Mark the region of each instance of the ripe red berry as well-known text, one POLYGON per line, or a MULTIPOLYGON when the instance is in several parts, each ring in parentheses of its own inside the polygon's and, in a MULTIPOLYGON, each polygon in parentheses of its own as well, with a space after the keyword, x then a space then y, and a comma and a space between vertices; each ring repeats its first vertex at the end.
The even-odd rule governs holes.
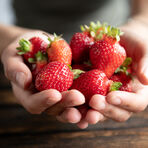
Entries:
POLYGON ((72 50, 72 58, 75 63, 77 63, 81 62, 85 60, 87 61, 89 56, 89 52, 90 48, 94 42, 93 38, 91 38, 88 34, 84 33, 75 33, 72 38, 70 44, 70 46, 72 50))
POLYGON ((78 78, 74 80, 72 87, 72 89, 76 89, 80 91, 82 93, 83 93, 86 99, 86 102, 89 102, 90 98, 94 95, 97 94, 104 95, 104 97, 107 93, 109 89, 110 84, 111 84, 109 79, 107 77, 102 71, 95 69, 90 71, 89 71, 80 75, 80 77, 78 77, 78 78))
POLYGON ((73 73, 72 73, 67 65, 63 63, 56 61, 55 62, 51 62, 49 63, 45 66, 43 68, 38 74, 36 77, 35 84, 35 86, 37 90, 42 91, 48 89, 56 89, 61 92, 64 91, 68 90, 71 86, 73 82, 73 73))
POLYGON ((132 92, 132 88, 130 84, 131 80, 131 77, 122 72, 115 74, 111 76, 110 80, 114 81, 115 82, 121 82, 122 84, 122 85, 119 89, 119 90, 124 91, 132 92))
POLYGON ((71 49, 69 45, 66 41, 55 34, 54 35, 54 40, 51 40, 49 37, 50 43, 49 48, 47 50, 48 57, 50 62, 55 61, 57 61, 65 63, 67 65, 71 65, 72 57, 72 53, 71 49))
POLYGON ((126 53, 124 48, 121 46, 120 46, 119 42, 109 42, 105 40, 99 40, 101 41, 96 41, 94 45, 92 47, 90 51, 90 59, 93 66, 93 68, 94 68, 98 69, 102 71, 106 74, 109 79, 111 76, 115 71, 124 61, 126 57, 126 53))
POLYGON ((46 53, 46 48, 47 50, 48 45, 44 40, 39 37, 32 37, 29 41, 24 39, 21 39, 19 42, 20 47, 17 48, 17 50, 19 50, 18 54, 21 55, 23 55, 23 59, 24 57, 25 62, 29 62, 30 57, 31 58, 34 58, 35 54, 39 51, 43 52, 41 53, 46 53))
POLYGON ((31 72, 32 70, 32 74, 34 81, 36 77, 36 76, 48 62, 47 54, 43 53, 40 51, 39 51, 35 54, 35 58, 31 60, 33 60, 32 63, 33 61, 31 72))

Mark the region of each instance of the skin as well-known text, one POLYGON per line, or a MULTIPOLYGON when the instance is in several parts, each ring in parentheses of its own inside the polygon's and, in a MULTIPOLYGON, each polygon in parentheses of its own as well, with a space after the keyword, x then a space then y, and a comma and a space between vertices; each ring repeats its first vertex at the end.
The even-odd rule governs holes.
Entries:
POLYGON ((76 123, 78 127, 82 129, 86 128, 90 124, 95 124, 99 122, 103 121, 107 119, 112 119, 118 122, 123 122, 127 120, 134 113, 140 112, 144 110, 147 106, 148 102, 148 64, 148 36, 147 38, 148 30, 148 23, 145 19, 148 15, 146 4, 148 1, 146 0, 133 0, 133 9, 132 13, 133 15, 131 20, 120 28, 126 33, 121 37, 121 44, 126 48, 127 54, 133 58, 133 68, 135 75, 134 82, 131 84, 133 88, 134 92, 130 93, 126 92, 117 91, 109 93, 106 97, 99 95, 94 95, 91 99, 89 103, 91 109, 87 109, 85 106, 82 110, 75 107, 85 103, 85 99, 83 95, 79 91, 75 90, 71 90, 61 93, 54 89, 46 90, 41 92, 35 93, 32 87, 31 88, 32 77, 31 73, 29 69, 23 62, 23 60, 20 56, 16 55, 16 47, 18 47, 18 42, 20 38, 28 39, 36 35, 45 38, 41 31, 36 31, 17 27, 13 26, 8 26, 0 25, 0 36, 3 40, 0 40, 1 60, 4 66, 5 75, 11 82, 13 91, 19 104, 21 104, 26 110, 32 114, 40 114, 45 111, 47 114, 55 116, 60 122, 67 123, 76 123))

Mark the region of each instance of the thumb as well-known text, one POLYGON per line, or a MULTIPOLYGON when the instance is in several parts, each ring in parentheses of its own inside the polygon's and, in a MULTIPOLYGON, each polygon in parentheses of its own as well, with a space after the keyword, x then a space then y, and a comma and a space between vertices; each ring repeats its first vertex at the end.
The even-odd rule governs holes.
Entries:
POLYGON ((137 66, 137 70, 136 71, 138 78, 142 84, 143 82, 144 85, 148 85, 148 55, 145 55, 139 62, 137 66))
POLYGON ((3 63, 4 63, 5 76, 11 81, 22 88, 27 88, 30 84, 32 81, 32 76, 31 72, 28 67, 24 64, 21 58, 22 57, 9 57, 8 59, 8 56, 6 61, 5 59, 3 63))

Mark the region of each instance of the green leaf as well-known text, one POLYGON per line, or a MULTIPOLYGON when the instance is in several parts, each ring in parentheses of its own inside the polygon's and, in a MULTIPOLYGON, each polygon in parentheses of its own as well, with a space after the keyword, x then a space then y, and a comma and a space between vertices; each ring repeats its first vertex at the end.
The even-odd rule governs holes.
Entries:
POLYGON ((31 49, 31 43, 28 41, 24 39, 21 39, 19 42, 20 47, 17 47, 16 49, 24 52, 25 53, 30 51, 31 49))
POLYGON ((68 65, 69 69, 72 70, 72 69, 71 65, 68 65))
POLYGON ((40 51, 38 51, 35 55, 36 61, 47 61, 48 57, 47 58, 47 54, 44 54, 40 51))
POLYGON ((29 58, 28 61, 30 63, 35 63, 37 61, 33 58, 29 58))
POLYGON ((94 31, 91 31, 90 33, 91 37, 95 37, 95 35, 96 35, 94 31))
POLYGON ((132 58, 131 57, 127 57, 124 61, 122 65, 116 69, 115 73, 119 73, 122 72, 126 74, 127 76, 132 75, 127 71, 129 67, 129 66, 132 62, 132 58))
POLYGON ((82 73, 86 73, 82 70, 78 69, 73 69, 72 71, 74 76, 74 80, 78 78, 82 73))
POLYGON ((16 53, 19 55, 22 55, 26 53, 27 52, 21 51, 16 53))
POLYGON ((119 90, 122 85, 122 83, 120 82, 112 82, 114 83, 110 86, 109 91, 109 92, 114 91, 115 91, 119 90))
POLYGON ((122 65, 123 66, 125 67, 129 66, 132 62, 132 58, 131 57, 127 57, 124 61, 122 65))
POLYGON ((86 31, 83 25, 81 25, 80 28, 82 32, 86 31))

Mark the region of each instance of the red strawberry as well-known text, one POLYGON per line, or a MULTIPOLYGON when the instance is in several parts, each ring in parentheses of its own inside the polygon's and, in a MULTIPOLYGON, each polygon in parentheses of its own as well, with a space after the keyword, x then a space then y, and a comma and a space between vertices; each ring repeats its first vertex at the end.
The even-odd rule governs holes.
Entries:
POLYGON ((130 84, 129 84, 131 80, 131 77, 126 75, 125 73, 121 72, 120 73, 112 75, 110 79, 111 80, 115 82, 121 82, 122 84, 122 85, 119 89, 119 90, 124 91, 132 92, 132 88, 130 84))
POLYGON ((64 91, 68 90, 71 86, 73 82, 73 73, 72 73, 67 65, 63 63, 56 61, 55 62, 51 62, 49 63, 45 66, 43 68, 38 74, 36 77, 35 84, 35 86, 37 90, 42 91, 48 89, 56 89, 61 92, 64 91))
POLYGON ((31 62, 35 63, 34 66, 33 70, 32 71, 33 78, 35 79, 37 74, 41 71, 41 70, 48 62, 47 55, 46 54, 39 51, 39 53, 38 51, 36 55, 35 53, 35 59, 31 59, 34 60, 31 62))
POLYGON ((72 38, 70 44, 70 46, 72 50, 72 57, 74 62, 77 63, 81 62, 85 60, 88 60, 90 47, 91 47, 94 42, 93 38, 89 38, 91 37, 85 32, 86 33, 75 33, 72 38))
POLYGON ((49 59, 49 61, 57 61, 65 63, 67 65, 71 65, 72 57, 72 53, 71 49, 69 45, 66 41, 55 34, 54 35, 54 40, 51 40, 49 37, 50 44, 48 49, 47 50, 48 55, 49 59))
POLYGON ((120 65, 122 64, 126 57, 126 53, 124 48, 120 45, 118 40, 119 40, 120 31, 117 29, 116 28, 116 32, 114 31, 115 29, 114 27, 111 31, 109 35, 107 33, 104 39, 95 42, 95 43, 90 50, 90 59, 93 66, 93 67, 102 71, 106 74, 109 79, 111 76, 120 65), (115 33, 114 32, 117 33, 112 35, 111 33, 115 33), (117 38, 113 37, 116 36, 117 38))
POLYGON ((39 37, 33 37, 28 41, 24 39, 21 39, 19 42, 20 47, 19 47, 16 49, 20 51, 18 53, 19 55, 23 55, 23 56, 26 62, 30 61, 29 60, 29 58, 34 58, 34 56, 38 51, 42 51, 40 52, 45 53, 48 46, 48 45, 44 40, 39 37))
POLYGON ((90 71, 89 71, 80 75, 80 77, 78 77, 78 78, 74 80, 72 87, 72 89, 76 89, 80 91, 80 92, 84 94, 85 97, 87 102, 88 102, 91 97, 95 94, 100 94, 105 96, 107 93, 109 89, 109 87, 111 83, 111 82, 103 72, 99 70, 95 69, 90 71))
POLYGON ((122 65, 118 68, 117 69, 115 72, 115 74, 111 76, 110 80, 114 81, 115 82, 121 82, 122 84, 122 85, 119 89, 119 90, 124 91, 126 91, 131 92, 132 90, 132 88, 130 84, 129 84, 132 79, 132 71, 130 65, 131 67, 132 62, 132 58, 128 57, 129 58, 126 58, 122 65))

